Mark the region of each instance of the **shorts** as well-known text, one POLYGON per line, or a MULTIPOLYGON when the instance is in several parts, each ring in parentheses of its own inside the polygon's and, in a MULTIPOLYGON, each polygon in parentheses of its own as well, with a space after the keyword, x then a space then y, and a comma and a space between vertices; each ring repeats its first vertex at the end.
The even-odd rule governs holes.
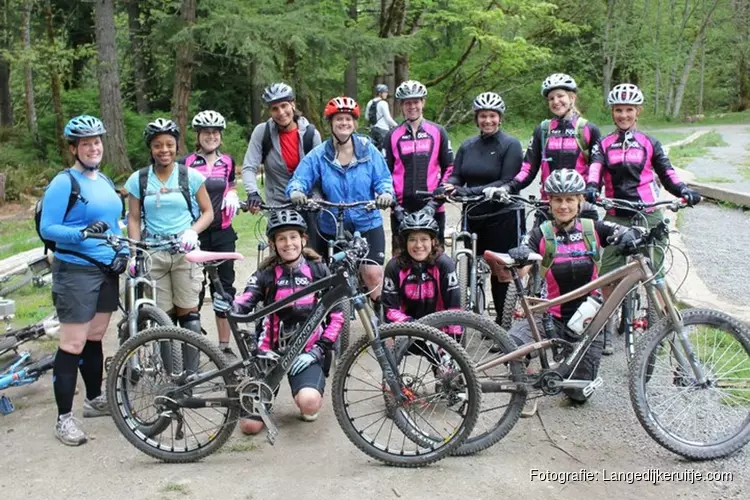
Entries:
POLYGON ((117 275, 103 273, 98 267, 75 264, 55 259, 52 264, 53 283, 52 288, 52 298, 60 323, 66 324, 73 323, 86 323, 92 320, 96 313, 110 313, 117 310, 119 301, 119 280, 117 275))
MULTIPOLYGON (((602 260, 600 268, 600 276, 626 265, 626 256, 619 253, 616 246, 612 245, 605 248, 602 255, 602 260)), ((664 270, 662 266, 664 262, 664 252, 658 248, 653 251, 654 262, 652 264, 658 278, 664 278, 664 270)), ((632 222, 631 218, 606 215, 604 220, 610 222, 631 228, 632 222)), ((649 229, 663 220, 663 215, 660 211, 649 214, 645 214, 649 229)), ((641 218, 640 226, 644 224, 641 218)), ((665 243, 669 240, 661 240, 665 243)))
POLYGON ((188 262, 183 253, 172 254, 166 251, 158 251, 151 254, 151 264, 150 275, 156 282, 156 299, 157 307, 166 312, 170 312, 176 307, 187 309, 199 307, 199 297, 203 281, 203 274, 201 268, 196 264, 188 262))
MULTIPOLYGON (((362 238, 368 242, 369 246, 369 251, 365 258, 367 261, 362 264, 374 265, 376 264, 381 266, 384 265, 385 259, 385 235, 383 226, 378 227, 361 233, 362 238)), ((322 234, 324 240, 336 239, 334 235, 322 234)))
MULTIPOLYGON (((311 388, 316 390, 322 395, 324 394, 326 382, 326 378, 323 371, 323 367, 318 363, 314 363, 300 373, 294 376, 287 376, 293 397, 296 397, 300 390, 304 388, 311 388)), ((249 415, 243 409, 241 412, 241 418, 248 418, 252 420, 261 420, 261 417, 254 415, 249 415)), ((278 387, 274 392, 275 396, 278 396, 278 387)))
MULTIPOLYGON (((199 235, 200 245, 201 250, 216 252, 236 252, 236 246, 237 234, 230 225, 228 228, 214 231, 205 231, 199 235)), ((234 296, 236 291, 234 287, 235 276, 234 265, 234 261, 228 260, 218 266, 218 271, 219 279, 225 292, 234 296)), ((202 303, 205 295, 206 285, 208 283, 212 297, 215 293, 213 285, 210 282, 204 268, 202 285, 199 297, 199 303, 202 303)))

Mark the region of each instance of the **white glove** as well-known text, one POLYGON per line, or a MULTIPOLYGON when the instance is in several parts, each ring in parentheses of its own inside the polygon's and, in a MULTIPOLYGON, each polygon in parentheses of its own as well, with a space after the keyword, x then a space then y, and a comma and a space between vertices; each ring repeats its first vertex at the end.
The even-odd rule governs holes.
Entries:
POLYGON ((222 207, 221 207, 225 214, 227 216, 231 219, 238 213, 240 206, 240 202, 236 191, 229 191, 225 197, 222 202, 222 207))
POLYGON ((195 249, 198 245, 198 234, 192 229, 188 229, 180 236, 180 246, 185 252, 189 252, 195 249))
POLYGON ((300 207, 306 204, 308 200, 306 194, 300 191, 292 191, 290 195, 290 200, 295 206, 300 207))
POLYGON ((389 192, 385 192, 378 195, 376 199, 376 204, 379 209, 386 209, 390 208, 393 202, 393 197, 389 192))
POLYGON ((483 189, 483 194, 487 200, 508 198, 507 197, 509 194, 509 190, 505 185, 500 187, 490 187, 483 189))

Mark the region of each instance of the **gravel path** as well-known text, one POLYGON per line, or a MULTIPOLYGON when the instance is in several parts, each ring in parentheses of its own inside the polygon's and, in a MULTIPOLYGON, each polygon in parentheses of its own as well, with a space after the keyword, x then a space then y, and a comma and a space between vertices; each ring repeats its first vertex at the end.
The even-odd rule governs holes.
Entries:
POLYGON ((707 148, 709 153, 705 156, 694 160, 685 167, 696 175, 696 181, 727 188, 739 192, 750 193, 750 126, 744 125, 735 125, 733 126, 720 126, 710 127, 722 135, 728 146, 707 148), (712 179, 730 180, 733 182, 708 182, 712 179))

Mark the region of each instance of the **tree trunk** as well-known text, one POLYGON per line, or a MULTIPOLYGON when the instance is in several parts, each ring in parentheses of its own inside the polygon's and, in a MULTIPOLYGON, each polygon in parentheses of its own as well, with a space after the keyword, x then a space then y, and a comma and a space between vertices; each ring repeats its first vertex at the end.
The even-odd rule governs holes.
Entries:
POLYGON ((607 9, 603 43, 603 73, 602 88, 604 105, 606 105, 608 95, 612 85, 612 80, 617 56, 616 51, 616 43, 612 42, 613 34, 613 26, 616 21, 614 13, 617 0, 608 0, 607 5, 607 9))
MULTIPOLYGON (((192 76, 194 60, 194 49, 192 41, 178 43, 176 54, 176 64, 171 111, 172 117, 176 121, 182 132, 179 143, 179 150, 183 152, 187 151, 185 140, 188 119, 187 115, 192 86, 192 76)), ((180 16, 182 24, 182 29, 189 29, 194 25, 196 16, 196 0, 182 0, 180 11, 180 16)))
POLYGON ((103 121, 108 132, 103 138, 105 147, 104 152, 104 162, 113 166, 115 173, 125 175, 132 171, 125 144, 125 138, 120 87, 119 70, 116 48, 116 34, 114 18, 114 0, 95 0, 95 20, 97 55, 98 59, 97 73, 100 95, 100 106, 103 121))
POLYGON ((403 82, 409 79, 409 58, 408 54, 397 54, 394 59, 394 74, 395 84, 398 85, 403 82))
MULTIPOLYGON (((38 146, 39 144, 37 120, 35 108, 35 102, 32 67, 30 62, 26 61, 24 64, 24 85, 25 109, 27 128, 32 135, 34 143, 38 146)), ((25 0, 22 5, 22 40, 24 51, 28 55, 30 55, 31 49, 31 37, 30 28, 32 0, 25 0)))
POLYGON ((715 0, 706 14, 699 28, 699 31, 692 45, 686 62, 685 63, 679 84, 675 90, 675 94, 671 116, 676 119, 679 115, 690 72, 692 68, 697 52, 713 13, 718 5, 719 0, 715 0))
MULTIPOLYGON (((73 159, 69 149, 63 136, 65 119, 61 98, 61 84, 59 72, 59 67, 55 61, 49 61, 48 67, 50 78, 50 84, 53 107, 55 115, 55 132, 57 149, 66 166, 73 166, 73 159)), ((55 39, 53 23, 53 14, 50 0, 46 0, 45 5, 45 19, 47 40, 51 48, 55 43, 55 39)))
POLYGON ((654 103, 654 115, 658 116, 660 107, 661 65, 661 0, 657 0, 656 4, 657 6, 656 24, 655 31, 655 48, 656 52, 655 63, 655 80, 654 103))
POLYGON ((11 28, 8 21, 9 11, 9 0, 3 0, 3 11, 0 17, 0 102, 0 126, 10 127, 13 126, 13 112, 11 94, 10 80, 11 62, 3 56, 2 51, 12 49, 12 41, 11 28))
POLYGON ((261 97, 263 89, 263 87, 259 82, 257 74, 258 70, 258 63, 254 60, 249 63, 249 78, 250 86, 252 90, 249 98, 251 107, 251 122, 254 126, 262 122, 264 120, 263 111, 263 105, 261 97))
MULTIPOLYGON (((357 51, 355 47, 352 47, 352 51, 349 56, 349 63, 345 72, 344 79, 344 91, 346 95, 356 100, 358 92, 357 79, 358 70, 357 67, 357 51)), ((350 0, 348 11, 349 17, 354 25, 356 24, 358 17, 358 0, 350 0)))
POLYGON ((143 114, 149 113, 150 108, 146 90, 148 75, 146 65, 146 50, 144 38, 143 27, 140 20, 140 15, 139 0, 127 0, 127 6, 129 35, 133 65, 134 92, 136 111, 143 114))
POLYGON ((703 114, 704 94, 705 67, 705 59, 706 51, 705 47, 706 43, 706 38, 704 34, 701 41, 701 64, 700 69, 699 88, 699 92, 697 108, 697 114, 703 114))

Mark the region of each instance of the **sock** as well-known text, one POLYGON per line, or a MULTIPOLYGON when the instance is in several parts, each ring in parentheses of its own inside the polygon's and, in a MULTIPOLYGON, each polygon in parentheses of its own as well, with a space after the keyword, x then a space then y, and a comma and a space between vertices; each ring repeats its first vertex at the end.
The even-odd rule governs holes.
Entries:
POLYGON ((55 358, 53 368, 53 385, 54 393, 58 409, 58 416, 71 413, 77 379, 78 364, 80 359, 80 355, 69 353, 58 348, 55 358))
POLYGON ((220 350, 224 350, 228 348, 229 346, 229 342, 219 342, 219 344, 218 345, 220 350))
POLYGON ((79 367, 86 389, 86 395, 87 399, 92 400, 101 395, 101 390, 103 371, 103 355, 102 342, 88 340, 85 345, 81 354, 79 367))

